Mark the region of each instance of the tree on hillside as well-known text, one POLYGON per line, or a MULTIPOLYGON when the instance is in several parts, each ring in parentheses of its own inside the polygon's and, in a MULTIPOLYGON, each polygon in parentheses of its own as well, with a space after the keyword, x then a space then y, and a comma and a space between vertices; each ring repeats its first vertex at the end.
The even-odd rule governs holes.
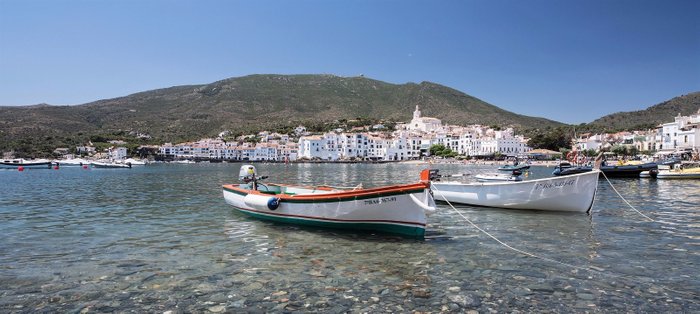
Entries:
POLYGON ((546 149, 556 151, 560 151, 561 148, 571 149, 571 134, 564 128, 558 127, 560 128, 549 129, 549 128, 544 131, 536 131, 535 135, 531 135, 527 145, 535 149, 546 149))
POLYGON ((454 157, 458 155, 457 153, 453 151, 449 148, 441 144, 434 144, 429 148, 430 154, 434 156, 438 156, 448 158, 454 157))

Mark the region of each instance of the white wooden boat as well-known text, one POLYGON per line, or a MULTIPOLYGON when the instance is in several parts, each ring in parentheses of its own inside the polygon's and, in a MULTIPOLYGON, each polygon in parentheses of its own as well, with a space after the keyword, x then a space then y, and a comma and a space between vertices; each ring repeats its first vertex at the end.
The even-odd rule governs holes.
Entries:
POLYGON ((0 159, 0 169, 17 169, 21 167, 25 168, 52 169, 52 163, 50 160, 44 159, 27 160, 19 158, 20 159, 0 159))
POLYGON ((241 170, 243 184, 229 184, 223 186, 223 195, 226 202, 242 213, 262 219, 285 223, 321 227, 376 231, 418 237, 424 236, 426 223, 426 213, 435 210, 435 204, 430 194, 429 186, 430 182, 426 180, 418 183, 386 186, 376 188, 345 190, 328 187, 310 187, 259 183, 252 165, 244 165, 241 170), (244 175, 244 169, 253 169, 253 173, 248 176, 244 175))
POLYGON ((447 182, 433 181, 432 184, 435 200, 480 206, 514 209, 524 209, 554 211, 583 212, 588 212, 592 206, 598 183, 599 170, 595 169, 589 172, 565 176, 515 182, 491 182, 473 183, 447 182))

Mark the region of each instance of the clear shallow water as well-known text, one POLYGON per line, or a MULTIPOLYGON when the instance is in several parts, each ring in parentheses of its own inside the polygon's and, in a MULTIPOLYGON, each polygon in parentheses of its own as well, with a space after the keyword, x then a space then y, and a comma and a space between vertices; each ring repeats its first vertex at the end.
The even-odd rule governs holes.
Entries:
MULTIPOLYGON (((485 230, 514 247, 578 267, 595 269, 588 271, 530 257, 511 251, 473 228, 444 203, 430 218, 426 240, 412 240, 393 236, 303 228, 260 221, 236 213, 222 201, 221 184, 235 182, 240 164, 198 164, 190 165, 155 165, 130 169, 81 169, 0 171, 0 312, 166 312, 282 311, 329 312, 495 311, 614 312, 700 312, 700 181, 611 179, 616 188, 637 208, 657 221, 647 222, 628 207, 603 180, 591 215, 490 209, 458 205, 457 210, 485 230)), ((259 174, 271 175, 271 182, 354 186, 362 182, 365 187, 416 181, 421 166, 402 164, 257 164, 259 174)), ((438 165, 442 173, 489 173, 493 166, 438 165)), ((536 167, 530 177, 548 176, 552 168, 536 167)))

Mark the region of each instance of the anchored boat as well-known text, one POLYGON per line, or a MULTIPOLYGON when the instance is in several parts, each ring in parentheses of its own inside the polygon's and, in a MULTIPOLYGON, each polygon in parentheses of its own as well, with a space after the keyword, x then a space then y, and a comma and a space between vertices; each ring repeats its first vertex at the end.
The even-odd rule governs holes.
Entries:
POLYGON ((260 182, 267 177, 258 177, 255 167, 251 165, 243 165, 239 175, 240 184, 223 185, 223 195, 226 202, 240 212, 257 218, 286 223, 320 227, 375 231, 419 237, 425 236, 426 214, 435 210, 435 204, 430 193, 430 182, 426 179, 418 183, 395 185, 373 188, 340 189, 322 186, 315 187, 295 186, 260 182))
POLYGON ((655 177, 658 179, 700 179, 700 164, 696 163, 679 163, 672 166, 660 166, 658 172, 655 177))
POLYGON ((28 168, 37 168, 52 169, 52 161, 44 159, 28 160, 23 159, 19 159, 4 159, 0 160, 0 169, 4 168, 7 169, 18 169, 19 167, 28 168))
POLYGON ((99 162, 95 161, 90 164, 95 168, 132 168, 131 164, 129 163, 124 164, 120 163, 110 162, 99 162))
MULTIPOLYGON (((592 207, 598 183, 599 170, 595 169, 588 172, 564 176, 516 182, 490 182, 470 183, 433 181, 431 185, 434 193, 435 200, 452 202, 471 205, 512 209, 524 209, 553 211, 588 212, 592 207)), ((437 180, 439 176, 436 170, 432 170, 431 178, 437 180)))

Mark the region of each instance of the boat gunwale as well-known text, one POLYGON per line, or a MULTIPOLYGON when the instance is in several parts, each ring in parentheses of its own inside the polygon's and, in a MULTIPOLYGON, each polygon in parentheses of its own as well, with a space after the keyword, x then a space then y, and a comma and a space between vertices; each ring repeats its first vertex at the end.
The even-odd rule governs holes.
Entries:
POLYGON ((603 171, 594 169, 591 171, 568 175, 549 177, 531 180, 513 181, 498 181, 478 182, 464 183, 456 181, 446 181, 442 182, 438 181, 433 183, 434 184, 457 185, 464 186, 497 185, 507 185, 528 184, 552 180, 564 179, 579 176, 593 175, 594 174, 598 175, 603 171))
MULTIPOLYGON (((283 194, 270 194, 259 191, 240 188, 234 184, 223 185, 223 189, 230 192, 241 195, 246 195, 250 194, 273 197, 280 199, 280 201, 310 201, 329 202, 360 199, 396 195, 419 193, 429 188, 429 183, 425 182, 418 182, 418 183, 395 185, 378 187, 374 188, 345 191, 339 191, 336 193, 310 194, 297 194, 293 195, 283 194)), ((271 185, 294 187, 300 187, 298 186, 288 185, 270 184, 271 185)), ((325 190, 330 188, 324 187, 325 190)))

